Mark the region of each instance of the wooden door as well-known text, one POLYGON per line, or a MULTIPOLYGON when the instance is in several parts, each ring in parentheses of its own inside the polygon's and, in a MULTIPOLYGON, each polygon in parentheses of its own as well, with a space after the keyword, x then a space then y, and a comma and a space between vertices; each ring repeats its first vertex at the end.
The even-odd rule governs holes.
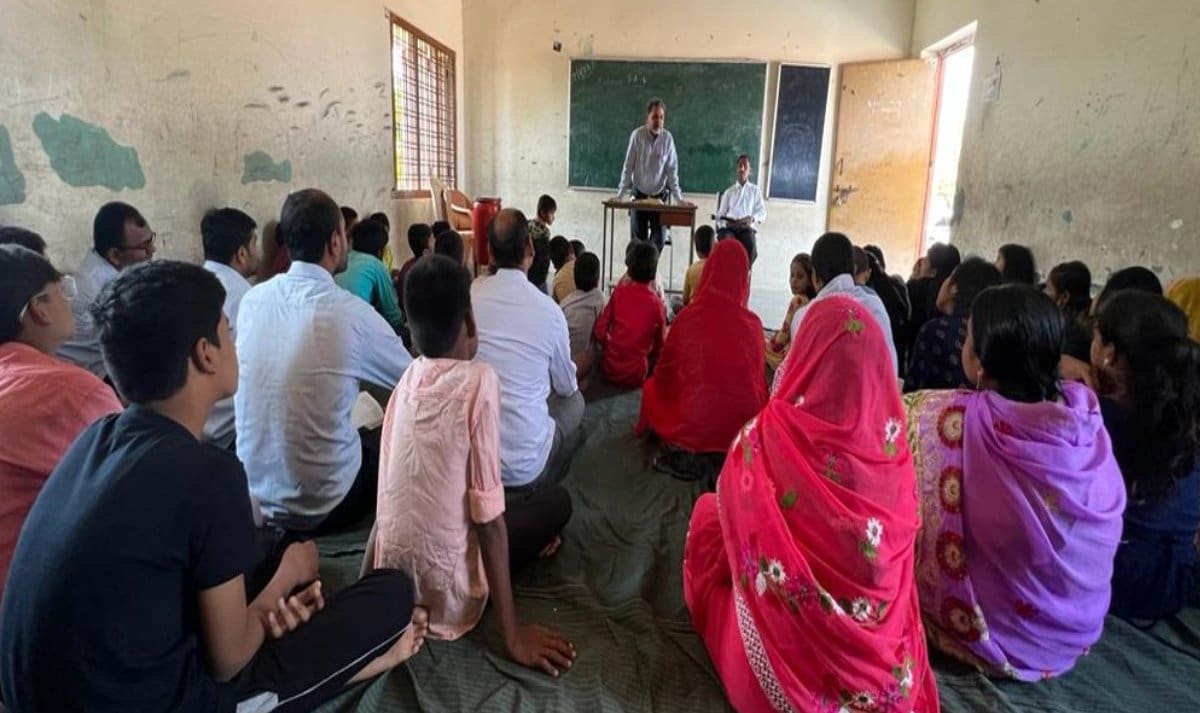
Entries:
POLYGON ((847 234, 856 245, 880 245, 887 259, 889 272, 907 275, 920 250, 933 145, 936 97, 936 65, 919 59, 848 64, 841 67, 838 119, 829 203, 828 230, 847 234))

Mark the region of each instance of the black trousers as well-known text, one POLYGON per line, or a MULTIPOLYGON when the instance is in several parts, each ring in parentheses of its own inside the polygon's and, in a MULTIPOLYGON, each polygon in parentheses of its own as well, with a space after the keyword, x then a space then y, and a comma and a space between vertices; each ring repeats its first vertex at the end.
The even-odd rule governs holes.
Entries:
POLYGON ((560 534, 572 515, 573 507, 569 494, 562 486, 539 481, 531 485, 520 488, 505 488, 506 511, 504 516, 508 537, 510 571, 515 574, 537 559, 538 555, 560 534))
POLYGON ((327 598, 325 608, 307 623, 278 639, 268 639, 232 683, 237 700, 253 710, 268 710, 280 713, 310 711, 344 691, 348 682, 376 658, 386 652, 403 634, 411 623, 414 595, 412 581, 398 570, 376 570, 354 584, 327 598))
POLYGON ((352 528, 369 516, 373 517, 376 509, 379 460, 381 441, 381 429, 367 430, 359 430, 362 446, 362 456, 360 468, 354 483, 343 499, 311 534, 315 536, 328 534, 352 528))
POLYGON ((719 229, 717 236, 718 240, 730 238, 735 239, 744 246, 750 259, 751 266, 757 259, 756 238, 756 230, 748 226, 735 228, 727 227, 719 229))
MULTIPOLYGON (((631 239, 652 242, 661 254, 664 243, 663 230, 659 213, 634 209, 630 211, 631 227, 631 239)), ((635 199, 656 198, 666 201, 669 196, 669 192, 665 191, 658 195, 651 196, 635 190, 635 199)))

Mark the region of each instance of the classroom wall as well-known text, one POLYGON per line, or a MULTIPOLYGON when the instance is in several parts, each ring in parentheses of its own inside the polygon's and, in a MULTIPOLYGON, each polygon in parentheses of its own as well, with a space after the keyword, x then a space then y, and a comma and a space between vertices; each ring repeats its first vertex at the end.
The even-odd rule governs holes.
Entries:
MULTIPOLYGON (((554 194, 559 206, 554 232, 581 239, 599 254, 602 219, 600 204, 610 193, 567 189, 569 62, 572 57, 746 58, 826 64, 906 56, 910 47, 913 12, 912 0, 759 0, 738 5, 724 0, 678 0, 649 6, 635 0, 610 0, 606 2, 530 0, 463 0, 467 88, 466 108, 467 186, 478 195, 499 195, 507 206, 516 206, 532 214, 540 193, 554 194), (562 42, 561 54, 551 49, 554 40, 562 42)), ((832 112, 827 120, 819 195, 814 205, 768 200, 768 219, 759 232, 759 258, 754 271, 752 305, 770 328, 779 326, 788 301, 788 266, 794 253, 809 249, 826 225, 829 157, 834 120, 832 112)), ((773 125, 776 65, 772 63, 767 90, 766 152, 773 125)), ((680 288, 688 252, 683 240, 675 256, 674 283, 680 288)), ((715 196, 688 194, 705 218, 715 211, 715 196)), ((764 156, 760 156, 754 180, 765 188, 764 156)), ((688 182, 687 166, 681 166, 681 182, 686 192, 688 182)), ((631 132, 645 118, 629 116, 631 132)), ((669 271, 664 263, 660 272, 665 280, 669 271)), ((831 91, 831 113, 836 93, 831 91)))
POLYGON ((1195 121, 1200 102, 1199 50, 1192 42, 1200 33, 1200 4, 1192 0, 1157 0, 1141 3, 1101 0, 1008 1, 982 0, 918 0, 912 49, 916 53, 967 23, 978 19, 977 53, 960 170, 963 204, 961 219, 953 231, 953 242, 990 257, 1006 241, 1032 245, 1044 273, 1062 259, 1081 258, 1091 266, 1095 282, 1102 283, 1109 271, 1133 264, 1149 265, 1167 279, 1200 271, 1200 200, 1200 122, 1195 121), (1003 77, 997 102, 982 103, 985 81, 997 71, 1003 77))
MULTIPOLYGON (((288 191, 315 185, 360 211, 388 210, 395 226, 430 218, 428 201, 392 201, 390 31, 385 6, 460 53, 463 46, 461 3, 408 0, 327 2, 323 0, 211 0, 201 3, 157 2, 153 0, 47 0, 36 3, 0 0, 0 197, 0 223, 25 225, 45 235, 53 261, 71 269, 91 247, 91 219, 102 202, 121 199, 140 208, 166 244, 159 256, 193 260, 200 259, 199 220, 206 208, 222 205, 241 207, 263 224, 277 214, 288 191), (71 186, 100 182, 109 186, 71 186)), ((398 255, 408 256, 402 230, 393 230, 398 255)))

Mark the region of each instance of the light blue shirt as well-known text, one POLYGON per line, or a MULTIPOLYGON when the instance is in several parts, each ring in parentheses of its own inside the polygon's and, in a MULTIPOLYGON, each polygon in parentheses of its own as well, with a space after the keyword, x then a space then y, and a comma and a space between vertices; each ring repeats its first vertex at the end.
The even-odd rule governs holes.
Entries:
POLYGON ((812 305, 830 296, 845 295, 859 302, 873 315, 881 328, 889 349, 894 368, 898 374, 898 358, 889 317, 883 302, 871 288, 855 284, 852 274, 843 274, 836 277, 824 286, 816 298, 797 311, 792 320, 791 331, 793 341, 799 333, 799 329, 805 314, 812 305))
POLYGON ((269 520, 288 529, 307 530, 317 527, 351 489, 361 465, 361 441, 350 419, 362 379, 392 390, 412 360, 401 339, 371 306, 336 285, 331 274, 319 265, 293 261, 289 271, 249 290, 239 308, 236 340, 240 373, 235 398, 237 450, 247 472, 250 489, 269 520))
MULTIPOLYGON (((239 308, 244 295, 251 289, 251 285, 247 279, 228 265, 207 259, 202 266, 216 276, 224 288, 226 293, 223 311, 228 320, 231 337, 236 341, 236 327, 239 308)), ((227 448, 235 440, 235 406, 233 396, 216 402, 205 424, 203 434, 205 440, 222 448, 227 448)))
POLYGON ((75 334, 61 346, 57 354, 61 358, 82 368, 103 379, 107 374, 90 308, 105 286, 119 275, 119 271, 94 250, 90 250, 74 274, 77 288, 77 293, 71 304, 75 325, 75 334))
POLYGON ((631 133, 617 196, 623 196, 638 191, 649 196, 657 196, 666 190, 676 204, 683 200, 678 178, 678 159, 673 138, 669 131, 663 129, 657 137, 644 125, 631 133))

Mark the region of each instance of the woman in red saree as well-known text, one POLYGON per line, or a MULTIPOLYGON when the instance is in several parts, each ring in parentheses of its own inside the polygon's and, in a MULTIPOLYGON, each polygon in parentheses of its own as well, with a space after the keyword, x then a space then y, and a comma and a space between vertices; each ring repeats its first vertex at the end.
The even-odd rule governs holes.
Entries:
POLYGON ((637 434, 652 431, 670 447, 694 454, 725 453, 741 427, 761 409, 767 398, 762 321, 748 309, 750 260, 739 242, 728 240, 717 243, 706 262, 696 296, 672 325, 654 372, 644 386, 637 434))
POLYGON ((929 664, 913 575, 915 538, 919 527, 913 465, 904 431, 904 412, 883 333, 874 318, 857 302, 843 296, 815 302, 801 326, 794 350, 782 367, 779 387, 761 413, 744 427, 729 452, 715 495, 702 495, 693 512, 684 557, 684 598, 734 707, 743 713, 762 711, 864 711, 929 713, 940 709, 936 685, 929 664))

